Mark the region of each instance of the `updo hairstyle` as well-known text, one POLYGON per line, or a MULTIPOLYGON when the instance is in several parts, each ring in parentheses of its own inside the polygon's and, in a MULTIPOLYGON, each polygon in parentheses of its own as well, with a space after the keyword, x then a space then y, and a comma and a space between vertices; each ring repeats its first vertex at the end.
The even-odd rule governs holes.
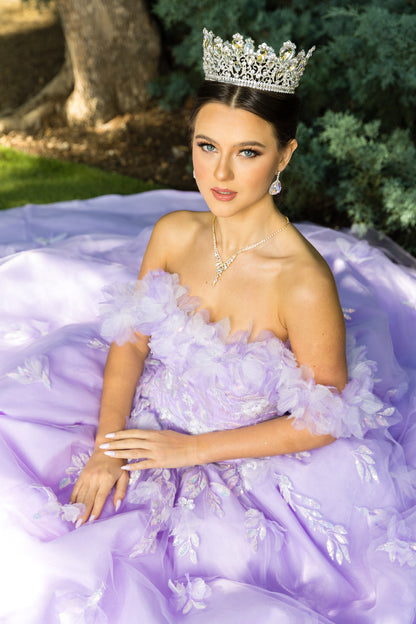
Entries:
POLYGON ((276 93, 232 84, 209 81, 204 81, 197 92, 190 118, 190 131, 193 136, 196 117, 203 106, 209 103, 221 103, 231 107, 245 110, 260 117, 272 125, 278 144, 279 148, 285 147, 289 141, 295 138, 298 121, 299 105, 299 100, 296 95, 276 93))

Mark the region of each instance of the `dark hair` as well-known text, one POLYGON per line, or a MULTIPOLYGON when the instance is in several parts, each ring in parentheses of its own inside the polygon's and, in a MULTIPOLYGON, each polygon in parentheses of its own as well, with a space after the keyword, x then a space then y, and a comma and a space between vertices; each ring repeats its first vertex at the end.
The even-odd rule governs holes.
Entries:
POLYGON ((190 118, 190 129, 193 134, 197 114, 204 105, 210 103, 222 103, 234 108, 239 108, 255 114, 272 124, 279 146, 284 147, 290 140, 295 138, 298 121, 299 101, 296 95, 288 94, 281 94, 232 84, 209 81, 204 81, 196 94, 194 105, 190 118))

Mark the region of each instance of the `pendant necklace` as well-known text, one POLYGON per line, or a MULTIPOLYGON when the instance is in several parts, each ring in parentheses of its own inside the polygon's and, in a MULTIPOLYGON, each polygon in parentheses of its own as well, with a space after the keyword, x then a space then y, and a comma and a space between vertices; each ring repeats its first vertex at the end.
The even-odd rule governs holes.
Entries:
POLYGON ((286 215, 286 222, 284 226, 270 234, 261 240, 249 246, 239 249, 231 256, 227 260, 223 261, 218 251, 216 238, 215 225, 216 216, 214 215, 212 223, 213 246, 216 265, 216 276, 211 286, 215 286, 222 274, 222 273, 226 271, 239 254, 257 247, 265 243, 273 237, 285 230, 289 224, 289 219, 286 215))

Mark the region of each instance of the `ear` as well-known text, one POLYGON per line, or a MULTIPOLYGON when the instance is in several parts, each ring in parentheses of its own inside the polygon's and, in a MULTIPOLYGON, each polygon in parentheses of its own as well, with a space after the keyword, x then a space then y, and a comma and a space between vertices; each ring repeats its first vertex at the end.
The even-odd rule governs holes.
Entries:
POLYGON ((283 171, 286 167, 290 161, 292 156, 298 145, 297 140, 292 138, 284 148, 280 150, 280 159, 278 165, 278 170, 283 171))

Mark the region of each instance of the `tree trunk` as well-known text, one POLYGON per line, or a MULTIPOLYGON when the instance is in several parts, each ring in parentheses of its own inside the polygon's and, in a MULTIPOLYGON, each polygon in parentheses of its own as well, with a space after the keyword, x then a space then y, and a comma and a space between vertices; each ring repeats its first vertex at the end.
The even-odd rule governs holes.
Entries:
POLYGON ((74 89, 66 104, 66 112, 69 124, 79 124, 94 125, 105 122, 119 114, 136 111, 145 104, 148 98, 146 85, 157 73, 161 45, 159 35, 151 20, 144 0, 57 0, 57 7, 60 15, 74 74, 74 89))
POLYGON ((66 49, 64 64, 58 73, 39 93, 32 97, 17 109, 10 115, 0 118, 0 133, 6 133, 14 130, 28 132, 38 130, 41 126, 44 119, 50 117, 56 109, 61 110, 64 104, 72 90, 74 84, 71 60, 66 49))

